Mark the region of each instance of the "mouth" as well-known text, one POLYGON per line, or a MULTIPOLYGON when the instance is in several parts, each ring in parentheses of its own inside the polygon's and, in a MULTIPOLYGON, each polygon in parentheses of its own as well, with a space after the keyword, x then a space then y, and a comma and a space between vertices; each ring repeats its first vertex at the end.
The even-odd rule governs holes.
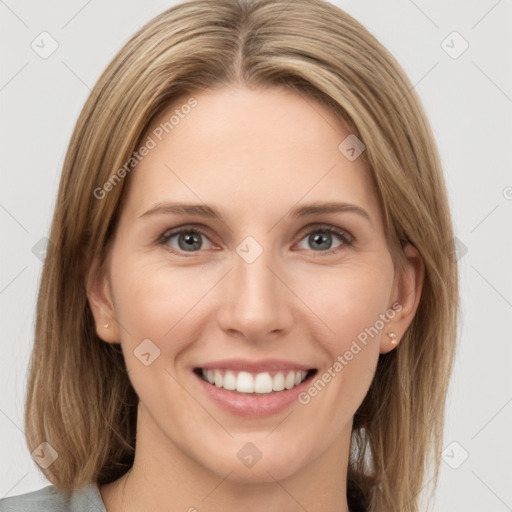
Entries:
POLYGON ((275 394, 294 389, 310 379, 317 373, 317 369, 301 370, 286 369, 261 372, 238 371, 234 369, 216 368, 200 368, 198 367, 193 370, 195 374, 205 382, 213 386, 239 394, 252 395, 254 396, 275 394))

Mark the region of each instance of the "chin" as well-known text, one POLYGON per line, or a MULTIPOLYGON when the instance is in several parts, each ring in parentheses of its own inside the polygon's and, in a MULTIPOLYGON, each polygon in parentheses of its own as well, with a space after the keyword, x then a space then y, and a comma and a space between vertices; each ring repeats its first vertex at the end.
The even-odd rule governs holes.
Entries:
POLYGON ((212 472, 216 473, 221 477, 237 483, 267 483, 288 478, 301 469, 306 462, 297 456, 298 451, 291 448, 285 452, 282 446, 275 446, 267 442, 265 448, 259 449, 249 441, 235 441, 236 449, 221 453, 214 460, 214 464, 208 464, 212 472))

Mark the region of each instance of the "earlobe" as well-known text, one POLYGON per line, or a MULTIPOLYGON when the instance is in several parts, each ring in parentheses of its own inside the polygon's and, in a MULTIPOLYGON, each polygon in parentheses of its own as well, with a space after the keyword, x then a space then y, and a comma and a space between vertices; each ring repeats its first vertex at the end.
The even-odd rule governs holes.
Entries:
POLYGON ((392 332, 388 332, 387 335, 390 340, 391 345, 396 345, 398 344, 397 337, 396 333, 392 332))
POLYGON ((393 290, 392 303, 399 304, 400 308, 395 308, 396 314, 394 318, 387 327, 385 334, 381 337, 380 353, 386 353, 392 350, 398 346, 405 332, 412 322, 416 313, 420 300, 425 274, 425 269, 423 260, 418 250, 411 243, 407 243, 403 246, 403 250, 406 260, 403 271, 397 276, 397 280, 393 290))
POLYGON ((116 321, 111 292, 107 275, 103 268, 96 264, 91 266, 86 279, 86 289, 88 301, 94 318, 95 326, 95 330, 99 338, 109 343, 120 343, 118 325, 116 321))

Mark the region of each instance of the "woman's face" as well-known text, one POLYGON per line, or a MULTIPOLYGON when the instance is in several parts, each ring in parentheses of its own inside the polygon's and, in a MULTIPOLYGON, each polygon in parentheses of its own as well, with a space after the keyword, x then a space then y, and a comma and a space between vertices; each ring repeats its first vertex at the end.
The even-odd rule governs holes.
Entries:
POLYGON ((148 150, 139 151, 140 163, 130 174, 116 234, 108 257, 106 277, 89 287, 89 297, 96 320, 98 335, 107 342, 121 342, 131 382, 139 397, 137 450, 162 460, 179 460, 235 481, 268 481, 281 479, 329 459, 334 464, 348 455, 352 418, 366 394, 373 377, 379 354, 395 348, 386 333, 395 332, 399 340, 411 319, 411 290, 404 292, 395 273, 386 242, 379 203, 368 172, 348 131, 327 108, 306 97, 284 89, 253 90, 232 88, 197 93, 178 101, 155 120, 142 140, 148 150))

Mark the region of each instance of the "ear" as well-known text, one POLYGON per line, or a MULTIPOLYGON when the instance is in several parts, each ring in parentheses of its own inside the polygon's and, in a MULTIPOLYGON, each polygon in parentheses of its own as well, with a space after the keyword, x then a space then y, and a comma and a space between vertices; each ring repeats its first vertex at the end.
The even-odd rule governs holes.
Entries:
POLYGON ((404 270, 396 275, 391 298, 392 309, 396 312, 395 316, 387 325, 380 342, 380 353, 387 353, 397 347, 407 329, 412 322, 417 310, 418 305, 421 297, 425 273, 424 263, 422 258, 417 249, 411 243, 405 243, 403 250, 406 260, 404 270), (392 340, 387 334, 391 332, 395 333, 397 337, 392 340), (394 341, 397 343, 390 343, 394 341))
POLYGON ((95 323, 95 330, 99 338, 109 343, 120 343, 120 336, 118 324, 116 320, 112 297, 111 289, 107 274, 104 267, 95 262, 90 268, 86 278, 86 291, 90 307, 92 311, 95 323))

